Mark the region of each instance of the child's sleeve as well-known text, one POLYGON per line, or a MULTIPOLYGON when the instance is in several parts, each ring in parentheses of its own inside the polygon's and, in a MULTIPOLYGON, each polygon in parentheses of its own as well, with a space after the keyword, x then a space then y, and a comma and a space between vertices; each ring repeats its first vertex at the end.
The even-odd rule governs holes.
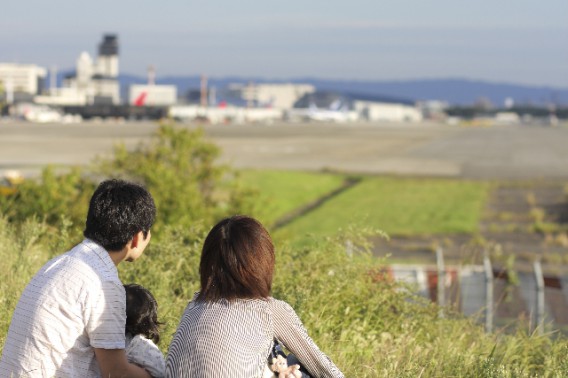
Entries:
POLYGON ((132 340, 126 349, 126 356, 129 362, 133 363, 145 369, 152 377, 157 378, 165 377, 165 359, 162 353, 156 345, 150 340, 140 335, 136 335, 132 340))

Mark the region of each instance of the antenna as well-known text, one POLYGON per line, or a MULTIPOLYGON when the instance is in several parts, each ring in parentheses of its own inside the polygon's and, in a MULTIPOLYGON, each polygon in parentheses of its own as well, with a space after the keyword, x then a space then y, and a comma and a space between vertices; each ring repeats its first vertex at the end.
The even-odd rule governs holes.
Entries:
POLYGON ((53 94, 54 94, 56 90, 57 76, 57 67, 58 66, 54 65, 51 67, 50 78, 50 93, 53 94))
POLYGON ((147 77, 148 81, 148 85, 151 86, 155 85, 155 76, 156 78, 155 67, 152 65, 151 64, 148 68, 147 77))
POLYGON ((208 103, 207 102, 207 76, 203 75, 201 75, 201 87, 200 94, 201 106, 206 107, 207 107, 208 103))
POLYGON ((216 87, 214 86, 212 86, 209 91, 209 93, 208 100, 210 105, 214 106, 217 104, 216 97, 216 87))
POLYGON ((249 81, 245 88, 245 98, 247 101, 247 108, 249 108, 253 107, 254 103, 258 100, 257 97, 256 89, 254 81, 250 80, 252 81, 249 81))
POLYGON ((6 78, 5 84, 6 100, 7 104, 12 104, 14 101, 14 85, 12 76, 11 75, 6 78))

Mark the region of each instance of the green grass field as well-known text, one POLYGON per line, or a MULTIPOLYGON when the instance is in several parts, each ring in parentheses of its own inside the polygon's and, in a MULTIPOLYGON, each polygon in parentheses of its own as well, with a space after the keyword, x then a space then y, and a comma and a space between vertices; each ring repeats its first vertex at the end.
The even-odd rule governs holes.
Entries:
MULTIPOLYGON (((474 233, 477 229, 489 188, 488 183, 443 179, 402 178, 363 176, 360 181, 352 187, 327 200, 323 204, 274 232, 288 238, 311 234, 317 236, 331 236, 353 224, 379 229, 391 235, 421 235, 445 233, 474 233)), ((307 205, 341 186, 347 177, 343 175, 297 172, 269 171, 247 171, 243 173, 248 183, 258 189, 260 201, 265 201, 267 205, 260 216, 269 225, 281 217, 307 205)))
POLYGON ((241 177, 247 186, 251 186, 259 191, 258 196, 258 219, 269 227, 278 220, 307 204, 314 201, 339 187, 343 184, 345 177, 341 175, 326 173, 313 173, 294 171, 264 170, 245 170, 240 172, 241 177))

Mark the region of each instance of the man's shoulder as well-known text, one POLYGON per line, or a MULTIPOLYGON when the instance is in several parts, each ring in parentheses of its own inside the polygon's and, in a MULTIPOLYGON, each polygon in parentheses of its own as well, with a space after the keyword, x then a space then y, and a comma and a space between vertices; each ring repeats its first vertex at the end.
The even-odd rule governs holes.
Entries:
POLYGON ((84 269, 94 274, 103 281, 109 281, 121 284, 118 276, 118 272, 108 252, 102 247, 96 243, 88 239, 85 239, 63 255, 73 259, 73 263, 77 265, 79 269, 84 269))
POLYGON ((84 241, 76 245, 66 252, 49 260, 38 272, 32 279, 36 286, 39 284, 50 286, 56 285, 57 286, 70 284, 76 287, 83 286, 98 286, 105 282, 110 282, 122 286, 118 273, 107 252, 102 247, 84 241))

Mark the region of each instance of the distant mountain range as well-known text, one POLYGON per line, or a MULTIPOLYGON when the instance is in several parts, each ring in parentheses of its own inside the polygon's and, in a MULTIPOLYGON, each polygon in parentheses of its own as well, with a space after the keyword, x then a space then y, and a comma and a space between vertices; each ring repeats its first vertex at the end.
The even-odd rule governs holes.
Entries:
MULTIPOLYGON (((403 101, 436 100, 445 101, 452 105, 471 105, 481 99, 490 101, 495 107, 502 107, 508 98, 512 99, 515 105, 530 105, 541 106, 552 104, 563 106, 568 106, 568 88, 560 88, 499 83, 461 79, 440 79, 393 81, 366 81, 332 80, 309 78, 296 78, 288 80, 271 80, 260 78, 225 77, 221 78, 209 78, 208 85, 221 89, 232 83, 301 83, 312 84, 319 90, 332 91, 396 99, 403 101)), ((177 85, 179 97, 189 90, 198 90, 200 86, 200 76, 170 76, 157 79, 157 84, 177 85)), ((119 77, 123 98, 127 98, 128 86, 132 84, 141 84, 146 82, 146 77, 123 74, 119 77)))

